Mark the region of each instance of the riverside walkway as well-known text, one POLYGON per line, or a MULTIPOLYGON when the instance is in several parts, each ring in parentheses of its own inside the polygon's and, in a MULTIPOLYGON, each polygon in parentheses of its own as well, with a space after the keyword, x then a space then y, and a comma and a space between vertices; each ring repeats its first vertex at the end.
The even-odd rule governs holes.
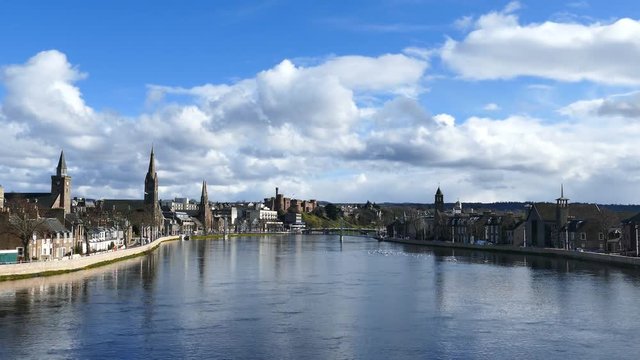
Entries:
POLYGON ((53 261, 32 262, 0 265, 0 281, 59 274, 87 269, 142 255, 153 250, 166 241, 179 240, 178 236, 168 236, 159 238, 150 243, 121 250, 105 252, 73 259, 53 261))
POLYGON ((589 252, 583 252, 553 248, 522 247, 518 247, 507 245, 479 245, 473 244, 455 243, 444 241, 432 241, 411 239, 389 238, 383 238, 380 240, 391 242, 434 247, 455 248, 474 250, 497 252, 514 253, 526 255, 537 255, 559 257, 580 260, 601 262, 605 263, 628 266, 640 267, 640 258, 609 254, 589 252))

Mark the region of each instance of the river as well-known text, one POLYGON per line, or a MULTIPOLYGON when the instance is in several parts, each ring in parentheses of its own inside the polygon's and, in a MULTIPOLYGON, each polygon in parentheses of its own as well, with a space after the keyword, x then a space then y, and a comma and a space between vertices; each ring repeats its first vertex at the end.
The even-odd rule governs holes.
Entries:
POLYGON ((325 236, 285 236, 241 237, 228 240, 169 242, 145 256, 86 271, 64 275, 0 283, 0 359, 37 359, 138 358, 161 359, 190 358, 267 359, 391 359, 414 358, 498 359, 603 359, 637 359, 640 348, 640 271, 579 261, 463 250, 439 249, 380 242, 368 238, 325 236))

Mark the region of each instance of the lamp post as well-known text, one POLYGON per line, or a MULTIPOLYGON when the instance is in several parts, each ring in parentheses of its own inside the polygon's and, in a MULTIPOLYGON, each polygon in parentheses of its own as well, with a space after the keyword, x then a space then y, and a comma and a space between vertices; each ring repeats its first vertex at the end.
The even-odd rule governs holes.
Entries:
POLYGON ((636 224, 636 257, 638 257, 638 249, 639 251, 638 244, 638 224, 636 224))

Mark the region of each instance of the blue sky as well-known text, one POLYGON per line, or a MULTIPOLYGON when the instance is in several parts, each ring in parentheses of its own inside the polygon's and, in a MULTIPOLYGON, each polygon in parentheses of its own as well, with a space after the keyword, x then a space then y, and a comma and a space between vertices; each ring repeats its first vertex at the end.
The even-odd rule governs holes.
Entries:
POLYGON ((10 140, 0 160, 0 182, 7 191, 45 191, 60 148, 64 147, 74 180, 74 195, 96 197, 140 197, 149 147, 155 144, 159 165, 161 197, 197 196, 202 178, 208 181, 213 200, 255 200, 271 194, 277 185, 287 194, 333 201, 407 201, 430 202, 439 183, 448 201, 553 200, 561 182, 574 201, 640 203, 640 193, 634 192, 640 177, 634 140, 638 130, 640 75, 633 64, 640 60, 640 7, 632 1, 470 1, 392 0, 388 1, 189 1, 104 1, 0 1, 0 122, 10 140))

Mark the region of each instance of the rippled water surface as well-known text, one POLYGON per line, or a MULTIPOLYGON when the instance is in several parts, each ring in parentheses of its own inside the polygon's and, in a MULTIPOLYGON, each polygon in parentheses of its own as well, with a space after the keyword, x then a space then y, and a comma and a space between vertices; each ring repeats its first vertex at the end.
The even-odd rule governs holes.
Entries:
POLYGON ((640 273, 636 270, 565 260, 454 250, 439 250, 346 237, 343 243, 333 236, 268 236, 206 241, 171 242, 147 256, 80 273, 53 277, 0 283, 0 359, 27 358, 149 358, 156 359, 197 358, 263 359, 338 358, 383 359, 418 358, 499 359, 637 359, 640 352, 640 273))

